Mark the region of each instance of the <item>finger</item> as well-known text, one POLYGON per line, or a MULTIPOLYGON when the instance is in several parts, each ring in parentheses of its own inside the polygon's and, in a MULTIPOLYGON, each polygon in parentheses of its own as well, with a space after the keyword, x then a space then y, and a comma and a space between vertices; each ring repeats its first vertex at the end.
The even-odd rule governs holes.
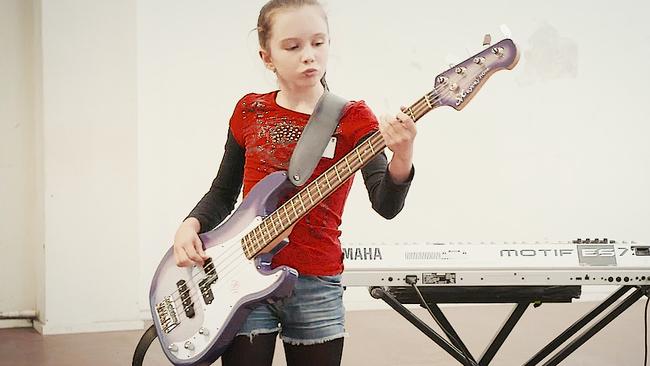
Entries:
POLYGON ((410 122, 408 123, 413 123, 413 120, 410 115, 403 112, 399 112, 397 113, 397 117, 401 122, 405 123, 410 122))
POLYGON ((199 238, 198 237, 193 241, 194 247, 197 252, 202 258, 203 259, 207 259, 208 257, 203 248, 203 244, 199 238))
POLYGON ((174 247, 175 257, 177 266, 180 267, 186 267, 192 264, 192 263, 187 256, 184 250, 181 248, 174 247))
POLYGON ((189 258, 191 260, 195 263, 201 265, 203 264, 203 258, 198 254, 193 246, 187 246, 183 248, 185 252, 189 258))
POLYGON ((405 114, 411 119, 413 119, 413 112, 410 108, 403 106, 400 107, 400 112, 397 113, 403 113, 405 114))
POLYGON ((393 145, 395 138, 395 134, 394 127, 390 124, 389 124, 385 126, 385 127, 381 132, 385 142, 388 147, 390 147, 393 145))
POLYGON ((416 128, 415 123, 412 119, 411 117, 406 114, 402 113, 398 113, 398 117, 402 120, 401 127, 409 131, 410 135, 414 137, 416 134, 416 128))
POLYGON ((400 119, 400 116, 395 116, 390 123, 388 128, 389 128, 391 133, 395 138, 395 136, 399 136, 403 132, 404 128, 404 124, 405 122, 400 119))

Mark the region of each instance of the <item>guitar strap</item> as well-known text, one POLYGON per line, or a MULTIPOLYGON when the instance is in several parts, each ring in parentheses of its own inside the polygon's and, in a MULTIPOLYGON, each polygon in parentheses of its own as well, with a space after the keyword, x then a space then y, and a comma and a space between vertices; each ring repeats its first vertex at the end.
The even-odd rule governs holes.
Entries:
POLYGON ((145 357, 146 352, 153 341, 157 336, 156 330, 154 325, 151 325, 143 335, 140 340, 136 348, 134 353, 132 362, 132 366, 142 366, 143 361, 145 357))
POLYGON ((302 186, 310 177, 323 154, 337 126, 342 115, 343 109, 346 105, 348 101, 329 92, 325 91, 318 101, 311 116, 300 137, 290 160, 288 173, 289 179, 295 186, 302 186))

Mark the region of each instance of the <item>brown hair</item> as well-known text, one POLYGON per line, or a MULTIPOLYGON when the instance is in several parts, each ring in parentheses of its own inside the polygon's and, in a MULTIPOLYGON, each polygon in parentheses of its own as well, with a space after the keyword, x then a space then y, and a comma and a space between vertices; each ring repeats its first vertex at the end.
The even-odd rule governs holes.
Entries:
MULTIPOLYGON (((265 50, 268 50, 268 41, 271 37, 272 21, 273 16, 277 11, 288 8, 299 8, 303 6, 316 6, 321 8, 325 22, 328 23, 327 16, 322 6, 318 0, 269 0, 261 9, 258 17, 257 28, 258 36, 260 47, 265 50)), ((321 79, 321 83, 328 92, 329 90, 324 74, 321 79)))

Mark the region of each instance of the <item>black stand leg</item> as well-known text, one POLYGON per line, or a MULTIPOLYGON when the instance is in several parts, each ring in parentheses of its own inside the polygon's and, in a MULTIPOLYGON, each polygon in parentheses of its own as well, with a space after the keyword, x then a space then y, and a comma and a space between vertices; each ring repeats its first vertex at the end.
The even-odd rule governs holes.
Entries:
POLYGON ((547 362, 543 366, 553 366, 557 365, 599 331, 603 329, 608 324, 632 305, 640 298, 645 295, 646 289, 639 287, 603 318, 587 330, 561 350, 547 362))
MULTIPOLYGON (((450 340, 451 344, 406 308, 389 291, 379 287, 371 288, 371 295, 375 298, 380 298, 431 339, 464 366, 488 366, 531 302, 519 300, 512 312, 477 363, 469 352, 452 326, 436 303, 426 301, 417 288, 414 288, 420 297, 422 304, 429 312, 450 340)), ((616 301, 628 293, 632 289, 636 289, 608 313, 550 358, 543 366, 556 366, 631 306, 643 296, 648 296, 650 286, 628 286, 623 286, 588 313, 569 327, 526 362, 523 366, 535 366, 558 349, 561 345, 601 314, 612 307, 616 301)))
POLYGON ((457 333, 440 308, 435 304, 427 304, 425 303, 432 316, 437 323, 445 333, 452 344, 456 347, 468 358, 475 364, 477 363, 465 345, 462 341, 457 333))
POLYGON ((426 335, 460 363, 466 366, 474 366, 477 365, 464 356, 460 351, 460 350, 445 340, 436 332, 406 308, 390 294, 379 287, 371 288, 371 295, 376 298, 380 298, 426 335))
POLYGON ((527 303, 519 303, 513 310, 509 317, 503 325, 502 327, 482 356, 479 362, 479 366, 486 366, 489 364, 505 341, 508 336, 514 327, 523 315, 529 304, 527 303))
POLYGON ((524 364, 526 366, 531 366, 536 365, 558 348, 561 344, 565 342, 576 333, 609 307, 630 290, 631 286, 623 286, 615 292, 591 311, 573 324, 558 336, 550 342, 542 349, 524 364))

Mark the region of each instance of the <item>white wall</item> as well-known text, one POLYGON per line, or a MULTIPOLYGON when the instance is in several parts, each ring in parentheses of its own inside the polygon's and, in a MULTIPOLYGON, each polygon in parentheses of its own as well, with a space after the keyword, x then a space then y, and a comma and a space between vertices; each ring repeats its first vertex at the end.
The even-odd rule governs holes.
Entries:
POLYGON ((120 329, 136 329, 141 327, 137 297, 139 266, 137 207, 137 157, 135 5, 132 1, 91 2, 75 0, 61 1, 42 0, 41 5, 42 81, 42 114, 44 197, 44 308, 39 308, 40 316, 37 328, 45 334, 120 329))
MULTIPOLYGON (((37 291, 34 285, 35 279, 35 236, 33 223, 35 219, 35 141, 33 69, 33 14, 31 1, 6 0, 0 2, 0 83, 0 254, 0 311, 34 310, 37 291)), ((30 324, 25 321, 0 321, 0 327, 30 324)))
MULTIPOLYGON (((421 120, 416 145, 416 177, 404 212, 389 224, 371 211, 361 180, 357 179, 345 213, 343 242, 570 240, 579 237, 606 237, 621 240, 650 241, 649 218, 650 145, 645 143, 650 132, 643 103, 650 73, 642 64, 650 55, 650 29, 642 26, 648 5, 640 2, 522 2, 501 0, 488 4, 476 1, 442 9, 429 1, 409 1, 396 8, 390 1, 341 1, 327 0, 332 42, 328 81, 334 92, 349 98, 366 100, 377 114, 394 113, 400 105, 409 105, 433 87, 434 76, 480 50, 484 33, 491 33, 494 41, 501 39, 500 24, 507 24, 523 55, 516 70, 496 73, 466 109, 459 113, 446 109, 435 110, 421 120)), ((222 3, 141 0, 138 11, 140 207, 143 279, 140 294, 144 305, 149 281, 161 254, 170 246, 176 226, 209 186, 219 164, 228 118, 237 99, 248 91, 269 91, 276 85, 257 57, 256 33, 252 33, 262 1, 249 1, 225 7, 222 3)), ((365 289, 348 293, 348 304, 366 301, 365 289)))

